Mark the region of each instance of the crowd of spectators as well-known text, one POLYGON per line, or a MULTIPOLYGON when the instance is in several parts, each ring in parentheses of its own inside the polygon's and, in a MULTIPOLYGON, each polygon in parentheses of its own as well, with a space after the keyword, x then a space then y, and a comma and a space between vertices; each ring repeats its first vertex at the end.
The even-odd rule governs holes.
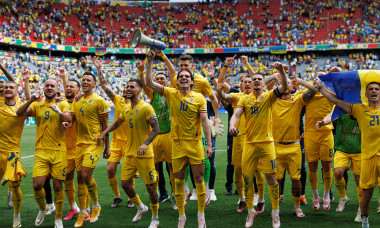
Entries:
POLYGON ((279 0, 271 1, 267 0, 245 1, 230 0, 226 1, 201 1, 197 4, 177 4, 159 3, 131 6, 111 6, 107 3, 94 6, 92 1, 78 0, 71 5, 66 5, 52 1, 24 0, 0 0, 0 36, 5 36, 49 43, 83 46, 110 47, 130 47, 130 40, 135 29, 142 28, 144 33, 149 36, 166 42, 170 48, 207 48, 284 45, 327 44, 374 42, 380 42, 379 31, 379 15, 380 5, 377 1, 365 0, 355 0, 351 1, 333 0, 314 1, 310 0, 293 0, 289 1, 279 0))

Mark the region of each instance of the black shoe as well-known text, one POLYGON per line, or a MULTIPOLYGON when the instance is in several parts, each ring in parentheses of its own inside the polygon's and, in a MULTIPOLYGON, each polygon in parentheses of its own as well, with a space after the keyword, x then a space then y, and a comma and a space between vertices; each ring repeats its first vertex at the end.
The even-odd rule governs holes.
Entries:
POLYGON ((119 205, 122 201, 122 198, 116 197, 115 199, 114 197, 114 202, 111 206, 111 208, 115 208, 119 206, 119 205))
POLYGON ((159 199, 158 200, 159 203, 164 202, 169 199, 170 199, 170 196, 168 195, 160 195, 159 199))
POLYGON ((226 195, 232 195, 232 188, 227 188, 226 191, 226 195))

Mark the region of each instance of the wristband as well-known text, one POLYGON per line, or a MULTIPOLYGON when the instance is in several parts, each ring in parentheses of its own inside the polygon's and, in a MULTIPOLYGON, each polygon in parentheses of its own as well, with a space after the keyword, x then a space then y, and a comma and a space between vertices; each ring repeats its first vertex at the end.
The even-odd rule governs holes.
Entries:
POLYGON ((223 67, 229 68, 230 67, 224 64, 223 67))
POLYGON ((248 62, 244 65, 249 69, 251 68, 251 67, 249 63, 248 62))
POLYGON ((62 113, 62 112, 58 107, 57 110, 53 110, 59 115, 63 114, 62 113))
POLYGON ((167 59, 167 56, 165 54, 160 57, 164 60, 167 59))

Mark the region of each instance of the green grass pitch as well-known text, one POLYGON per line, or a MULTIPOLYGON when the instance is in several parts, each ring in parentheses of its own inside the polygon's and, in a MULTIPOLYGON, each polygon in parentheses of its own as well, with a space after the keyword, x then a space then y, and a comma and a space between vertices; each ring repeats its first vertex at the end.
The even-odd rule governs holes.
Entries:
MULTIPOLYGON (((339 199, 334 183, 332 188, 335 198, 331 205, 330 211, 324 211, 321 206, 320 211, 313 211, 311 204, 312 194, 308 180, 306 188, 306 195, 309 205, 301 207, 307 216, 298 219, 293 213, 293 203, 290 188, 290 180, 288 175, 286 179, 284 204, 280 206, 282 227, 335 227, 361 227, 361 224, 353 222, 358 208, 358 200, 356 196, 356 189, 352 172, 349 172, 349 181, 347 193, 350 201, 343 213, 335 212, 339 199)), ((226 136, 217 139, 216 148, 216 165, 217 173, 215 185, 215 190, 217 197, 217 201, 211 201, 210 205, 205 208, 207 227, 244 227, 247 212, 241 213, 236 212, 238 196, 234 195, 230 196, 225 196, 225 176, 227 160, 226 149, 226 136)), ((146 213, 140 223, 134 224, 131 221, 136 212, 136 208, 126 208, 127 197, 124 191, 120 188, 122 196, 124 200, 119 207, 114 209, 110 208, 114 197, 108 182, 106 170, 106 160, 101 158, 93 174, 98 186, 99 201, 102 207, 100 218, 94 225, 86 221, 83 227, 133 227, 137 228, 150 226, 151 212, 146 213)), ((34 222, 39 209, 33 197, 32 184, 32 174, 35 146, 35 126, 25 126, 22 137, 21 144, 22 164, 28 173, 26 178, 22 179, 23 202, 21 211, 22 227, 34 227, 34 222)), ((177 227, 178 212, 171 209, 170 200, 160 204, 159 213, 160 227, 177 227)), ((7 185, 0 189, 0 227, 12 227, 13 209, 8 209, 7 202, 7 185)), ((266 207, 264 213, 257 216, 254 222, 254 227, 271 227, 271 205, 266 185, 265 194, 266 207)), ((372 227, 380 227, 380 214, 376 213, 379 196, 379 190, 375 189, 370 208, 370 223, 372 227)), ((189 201, 185 209, 188 220, 186 227, 197 227, 197 201, 189 201)), ((147 192, 140 177, 136 182, 136 190, 144 204, 149 205, 149 200, 147 192)), ((54 227, 54 214, 45 216, 45 221, 41 227, 54 227)), ((65 227, 73 227, 76 219, 62 222, 65 227)), ((319 193, 323 194, 323 184, 321 178, 321 172, 319 172, 319 193)), ((227 114, 221 114, 222 122, 227 126, 227 114)), ((68 207, 66 199, 63 212, 65 217, 68 207)), ((120 166, 118 166, 117 176, 120 180, 120 166)), ((170 192, 169 180, 167 177, 167 188, 170 192)))

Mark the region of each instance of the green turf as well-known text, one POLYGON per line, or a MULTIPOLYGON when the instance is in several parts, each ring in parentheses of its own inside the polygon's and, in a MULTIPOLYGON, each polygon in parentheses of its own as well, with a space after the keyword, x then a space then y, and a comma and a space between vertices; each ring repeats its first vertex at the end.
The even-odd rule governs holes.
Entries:
MULTIPOLYGON (((353 221, 356 215, 358 207, 358 200, 356 196, 356 189, 351 171, 349 174, 348 195, 350 202, 343 213, 336 213, 335 210, 338 203, 338 195, 335 186, 332 187, 335 198, 331 205, 331 210, 327 212, 321 208, 319 211, 313 211, 311 204, 311 192, 309 183, 307 181, 306 194, 309 205, 301 207, 307 216, 303 218, 296 218, 293 214, 293 203, 290 188, 290 180, 288 176, 286 182, 284 203, 281 207, 281 219, 282 227, 319 227, 323 226, 328 227, 359 227, 362 225, 353 221)), ((217 139, 216 148, 216 159, 217 175, 215 185, 215 189, 218 200, 212 202, 205 208, 207 227, 244 227, 246 215, 246 211, 243 213, 236 213, 238 197, 236 195, 228 196, 225 195, 225 173, 227 161, 226 160, 226 136, 217 139)), ((84 227, 148 227, 150 223, 151 212, 147 213, 140 222, 132 225, 131 221, 136 212, 136 208, 131 209, 126 207, 126 201, 122 202, 119 208, 113 209, 109 209, 114 197, 108 183, 106 168, 106 160, 101 159, 96 168, 93 175, 98 185, 99 201, 102 207, 101 215, 99 219, 95 224, 85 223, 84 227)), ((23 227, 34 227, 35 218, 38 212, 38 207, 33 197, 32 186, 32 172, 34 157, 30 157, 22 160, 23 167, 27 170, 28 174, 26 178, 23 178, 23 183, 21 188, 24 196, 21 212, 22 224, 23 227)), ((171 209, 171 205, 170 200, 160 204, 159 214, 160 220, 160 227, 177 227, 177 222, 178 212, 171 209)), ((34 154, 35 146, 35 127, 31 126, 25 126, 23 133, 21 145, 21 152, 23 157, 29 156, 34 154)), ((12 227, 12 221, 13 209, 8 209, 6 202, 7 186, 0 188, 0 227, 12 227)), ((266 208, 264 214, 258 215, 255 220, 254 227, 271 227, 271 217, 270 219, 271 205, 266 186, 265 194, 266 208)), ((197 227, 197 205, 196 201, 189 201, 189 203, 185 208, 188 220, 186 227, 197 227)), ((379 190, 375 189, 373 198, 371 202, 370 215, 370 223, 373 228, 380 223, 380 214, 376 214, 377 203, 379 196, 379 190)), ((136 182, 136 189, 142 200, 145 204, 149 205, 148 195, 140 177, 136 182)), ((54 212, 53 215, 46 215, 44 224, 41 227, 54 227, 54 212)), ((73 227, 75 220, 64 221, 64 227, 73 227)), ((322 195, 323 183, 319 176, 319 191, 322 195)), ((227 114, 221 116, 225 126, 227 126, 227 114)), ((64 208, 64 215, 66 214, 68 207, 66 200, 64 208)), ((121 190, 122 198, 127 199, 126 194, 121 190)), ((120 178, 120 165, 117 171, 117 177, 120 178)), ((169 191, 170 187, 167 183, 167 188, 169 191)))

